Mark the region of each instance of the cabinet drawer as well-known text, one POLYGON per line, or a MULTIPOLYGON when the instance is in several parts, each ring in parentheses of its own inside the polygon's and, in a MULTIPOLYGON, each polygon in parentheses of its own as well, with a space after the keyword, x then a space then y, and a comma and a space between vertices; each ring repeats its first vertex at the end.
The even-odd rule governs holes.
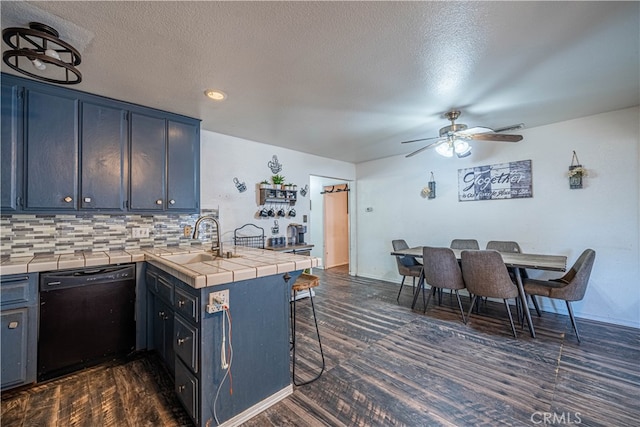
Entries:
POLYGON ((199 318, 198 307, 199 309, 199 298, 186 293, 177 287, 176 286, 175 293, 175 300, 174 304, 175 310, 186 318, 195 321, 193 322, 198 322, 199 318))
POLYGON ((11 305, 15 307, 26 306, 31 306, 37 303, 37 273, 32 273, 30 274, 23 274, 4 276, 1 277, 0 290, 0 304, 4 307, 11 305))
POLYGON ((198 332, 196 328, 185 321, 180 316, 176 315, 174 318, 175 333, 176 339, 174 342, 174 348, 175 352, 179 357, 194 373, 198 373, 198 362, 197 358, 198 352, 198 332))
POLYGON ((166 301, 172 304, 173 302, 173 284, 172 284, 161 276, 157 276, 157 294, 166 301))
POLYGON ((175 373, 175 390, 177 394, 187 411, 196 422, 198 425, 198 380, 179 360, 176 362, 175 373))
POLYGON ((7 280, 3 278, 0 288, 0 302, 4 307, 4 305, 20 303, 28 303, 30 300, 30 284, 29 279, 26 275, 7 280))

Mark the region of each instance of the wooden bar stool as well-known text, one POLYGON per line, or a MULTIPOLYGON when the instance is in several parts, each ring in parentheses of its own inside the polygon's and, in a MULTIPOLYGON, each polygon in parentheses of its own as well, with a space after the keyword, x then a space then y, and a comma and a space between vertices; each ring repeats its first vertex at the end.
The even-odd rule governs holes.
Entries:
POLYGON ((308 384, 318 379, 324 371, 325 367, 325 361, 319 332, 313 297, 312 288, 319 286, 319 277, 313 275, 302 273, 292 286, 293 296, 293 301, 290 302, 290 312, 291 320, 292 340, 293 362, 292 375, 293 383, 297 386, 308 384), (309 290, 309 297, 311 304, 320 353, 322 360, 322 366, 320 372, 313 378, 307 381, 298 383, 296 380, 295 369, 296 371, 296 306, 297 302, 296 299, 297 293, 305 290, 309 290))

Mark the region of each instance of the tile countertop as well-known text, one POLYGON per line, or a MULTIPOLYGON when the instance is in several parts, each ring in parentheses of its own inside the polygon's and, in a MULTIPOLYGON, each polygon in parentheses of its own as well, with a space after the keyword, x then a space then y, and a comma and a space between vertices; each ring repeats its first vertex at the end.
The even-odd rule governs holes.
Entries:
POLYGON ((88 267, 104 265, 146 261, 181 280, 195 288, 200 288, 294 271, 318 266, 320 262, 319 258, 245 247, 230 247, 231 258, 219 258, 214 260, 184 264, 175 263, 163 257, 170 255, 203 253, 203 249, 169 248, 158 248, 143 250, 97 252, 57 255, 44 255, 21 257, 3 257, 0 264, 0 274, 5 275, 88 267))

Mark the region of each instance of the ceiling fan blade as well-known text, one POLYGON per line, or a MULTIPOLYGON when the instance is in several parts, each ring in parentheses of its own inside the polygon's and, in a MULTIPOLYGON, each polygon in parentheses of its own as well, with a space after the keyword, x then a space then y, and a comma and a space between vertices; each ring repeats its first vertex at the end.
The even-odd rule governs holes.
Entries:
POLYGON ((439 136, 435 137, 425 138, 419 139, 404 141, 402 141, 401 144, 411 143, 416 142, 425 141, 442 138, 439 136))
POLYGON ((444 141, 440 140, 427 145, 413 152, 406 155, 405 157, 408 158, 418 154, 427 149, 434 146, 439 144, 440 143, 444 141))
POLYGON ((500 134, 476 134, 472 135, 468 135, 464 137, 474 140, 492 141, 505 142, 517 142, 523 139, 522 135, 500 134))
POLYGON ((524 123, 520 123, 518 124, 517 124, 500 128, 496 129, 495 132, 498 133, 509 131, 517 130, 522 129, 525 127, 524 123))
POLYGON ((494 133, 494 130, 490 128, 486 127, 472 127, 474 128, 470 128, 455 132, 456 135, 464 136, 473 134, 477 134, 494 133))

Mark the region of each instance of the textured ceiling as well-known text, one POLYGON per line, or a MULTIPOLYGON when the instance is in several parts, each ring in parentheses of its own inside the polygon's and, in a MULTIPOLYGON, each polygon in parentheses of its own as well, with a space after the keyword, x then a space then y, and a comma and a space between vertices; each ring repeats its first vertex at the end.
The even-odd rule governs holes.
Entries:
MULTIPOLYGON (((27 26, 32 19, 55 27, 63 39, 81 49, 83 81, 76 89, 200 118, 203 129, 345 161, 358 162, 411 152, 420 145, 399 145, 400 141, 438 135, 438 129, 448 124, 442 113, 454 107, 463 110, 459 122, 496 128, 522 122, 532 127, 640 104, 639 38, 640 2, 212 2, 160 1, 11 2, 1 1, 2 26, 27 26), (218 88, 228 93, 228 100, 217 104, 203 97, 206 88, 218 88)), ((2 71, 14 73, 3 64, 2 71)))

